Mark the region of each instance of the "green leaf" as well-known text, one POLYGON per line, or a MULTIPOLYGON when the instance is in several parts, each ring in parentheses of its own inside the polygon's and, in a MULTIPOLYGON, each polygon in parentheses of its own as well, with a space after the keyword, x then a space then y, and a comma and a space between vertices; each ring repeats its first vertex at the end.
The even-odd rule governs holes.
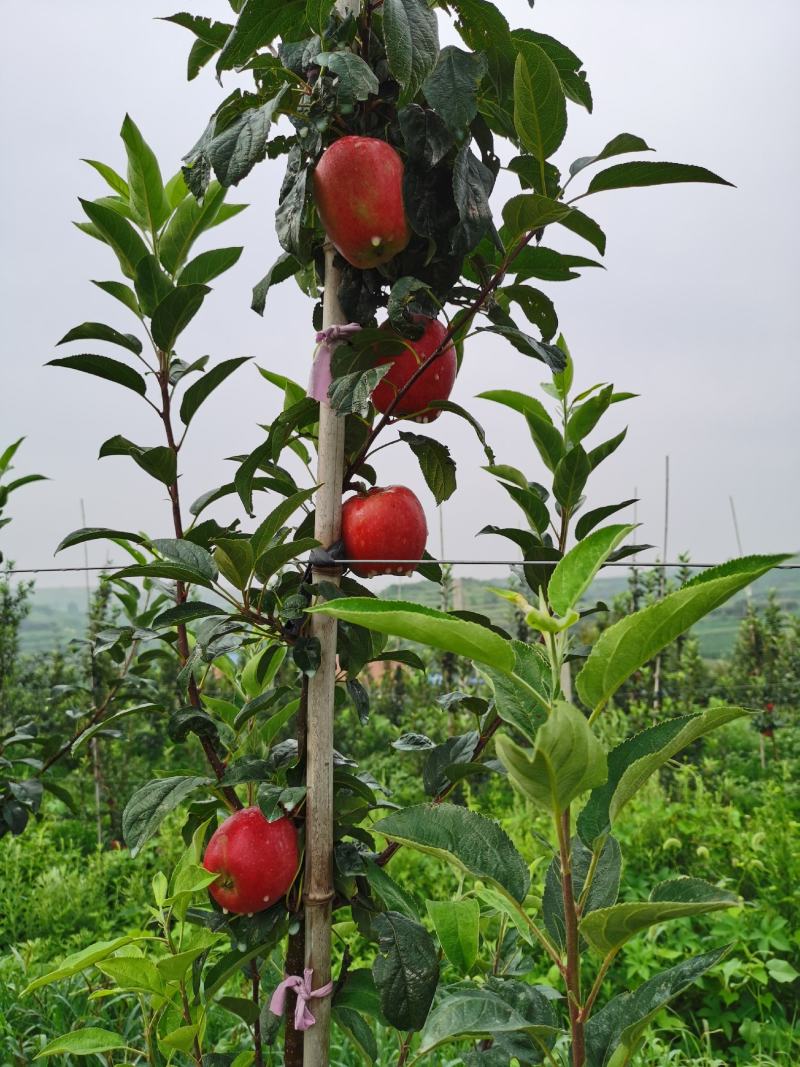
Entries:
POLYGON ((72 755, 96 734, 110 726, 111 724, 135 714, 163 712, 163 708, 156 704, 142 704, 123 709, 111 715, 107 715, 97 723, 86 730, 73 742, 71 749, 72 755))
POLYGON ((574 210, 563 203, 537 193, 523 193, 513 197, 503 207, 503 218, 511 239, 516 239, 529 232, 538 230, 554 222, 563 222, 574 210))
POLYGON ((252 536, 251 541, 254 556, 256 561, 264 551, 266 551, 274 537, 296 511, 313 496, 316 491, 316 487, 300 491, 289 496, 275 507, 263 521, 252 536))
POLYGON ((141 310, 135 292, 128 286, 123 283, 114 280, 106 281, 101 281, 93 280, 92 283, 122 303, 132 311, 137 317, 141 317, 141 310))
POLYGON ((633 992, 625 992, 615 997, 599 1011, 591 1017, 586 1026, 586 1067, 629 1067, 646 1027, 663 1007, 722 959, 728 950, 727 946, 682 962, 676 966, 654 976, 633 992))
POLYGON ((208 579, 213 580, 217 577, 217 570, 212 557, 206 549, 187 540, 180 538, 161 538, 152 541, 152 545, 161 555, 186 567, 208 579))
POLYGON ((240 11, 238 19, 221 52, 216 67, 218 73, 243 66, 255 52, 269 45, 277 37, 289 33, 291 40, 302 38, 305 19, 306 0, 246 0, 240 11))
POLYGON ((171 353, 177 338, 186 327, 200 308, 206 295, 210 290, 207 286, 198 284, 182 285, 168 294, 159 304, 152 316, 152 330, 153 338, 161 351, 167 354, 171 353))
POLYGON ((533 277, 549 281, 564 281, 579 278, 576 268, 593 267, 604 269, 600 262, 580 256, 564 254, 542 246, 533 247, 528 246, 517 255, 509 266, 509 272, 515 274, 518 280, 524 280, 533 277))
POLYGON ((570 175, 574 176, 582 170, 594 163, 619 154, 645 152, 653 151, 641 137, 627 133, 623 133, 611 139, 597 155, 581 157, 575 160, 569 167, 570 175))
POLYGON ((161 266, 156 256, 149 254, 137 262, 134 281, 137 296, 141 311, 146 316, 152 316, 155 310, 161 302, 173 289, 173 285, 170 279, 161 266))
POLYGON ((306 20, 312 31, 320 36, 323 35, 329 19, 334 0, 306 0, 306 20))
POLYGON ((551 668, 547 656, 540 645, 528 645, 515 639, 511 643, 515 653, 515 664, 513 674, 502 673, 484 667, 481 672, 488 680, 493 690, 497 712, 504 721, 515 727, 533 744, 538 729, 546 720, 548 708, 545 702, 549 693, 551 668))
POLYGON ((378 1059, 378 1047, 372 1026, 356 1011, 346 1006, 335 1004, 332 1008, 332 1018, 337 1027, 342 1031, 353 1045, 359 1057, 359 1062, 363 1063, 372 1064, 378 1059))
POLYGON ((402 843, 445 860, 465 872, 494 885, 510 898, 519 902, 523 901, 529 888, 529 876, 526 863, 502 828, 495 822, 465 808, 446 803, 435 805, 416 805, 394 813, 376 823, 373 829, 390 840, 402 843))
POLYGON ((349 51, 339 51, 327 52, 323 51, 316 56, 316 62, 328 68, 336 77, 336 93, 338 109, 344 113, 352 112, 356 101, 367 100, 370 95, 377 95, 379 91, 378 79, 370 67, 361 56, 349 51))
POLYGON ((632 498, 616 504, 604 506, 585 513, 579 519, 575 527, 575 538, 580 541, 596 526, 606 518, 619 511, 629 507, 638 502, 638 498, 632 498))
POLYGON ((621 432, 605 442, 602 443, 589 451, 588 455, 591 468, 593 471, 604 460, 616 450, 626 437, 627 431, 625 427, 621 432))
POLYGON ((238 184, 252 169, 255 164, 265 158, 269 133, 289 85, 283 84, 275 96, 259 106, 249 106, 219 132, 212 131, 204 137, 186 158, 188 168, 202 168, 204 174, 210 166, 220 183, 225 187, 238 184))
POLYGON ((191 247, 199 236, 214 223, 222 207, 226 192, 218 182, 213 181, 209 184, 201 203, 189 195, 181 201, 165 228, 159 243, 159 254, 161 262, 167 271, 174 275, 186 261, 191 247))
POLYGON ((742 901, 736 894, 719 888, 701 879, 686 877, 678 877, 662 883, 655 888, 648 902, 627 902, 596 910, 581 920, 580 931, 593 948, 604 955, 617 950, 636 934, 656 924, 674 919, 696 916, 724 908, 738 906, 742 901))
POLYGON ((123 178, 112 168, 106 164, 92 159, 82 159, 81 161, 87 163, 101 175, 114 192, 125 199, 129 199, 129 189, 127 184, 123 178))
POLYGON ((521 142, 525 149, 542 162, 550 157, 562 143, 567 128, 566 100, 558 72, 546 53, 535 43, 528 41, 519 41, 514 76, 514 124, 521 142))
POLYGON ((371 861, 366 862, 366 876, 374 893, 379 897, 390 911, 398 912, 413 920, 418 921, 419 917, 416 904, 412 896, 396 882, 391 877, 383 868, 371 861))
POLYGON ((151 624, 153 629, 165 628, 177 625, 184 625, 190 622, 213 615, 226 614, 225 609, 218 605, 207 604, 200 601, 190 601, 166 610, 155 617, 151 624))
POLYGON ((474 119, 477 113, 477 94, 479 86, 487 71, 487 58, 481 53, 466 52, 449 44, 441 50, 436 65, 423 84, 422 89, 428 103, 441 117, 449 129, 456 135, 462 134, 474 119))
POLYGON ((281 568, 290 562, 297 560, 305 553, 319 546, 319 542, 312 538, 300 538, 290 541, 263 552, 256 561, 256 571, 262 581, 266 581, 281 568))
POLYGON ((374 631, 411 640, 460 655, 505 672, 512 672, 516 657, 510 642, 482 626, 456 618, 452 615, 416 604, 399 601, 384 601, 359 597, 343 597, 310 609, 312 613, 317 612, 363 626, 374 631))
POLYGON ((573 206, 570 213, 556 220, 559 224, 582 238, 595 247, 600 254, 604 256, 606 245, 606 237, 604 232, 594 220, 573 206))
POLYGON ((180 410, 180 416, 183 423, 188 425, 199 407, 215 389, 241 365, 248 361, 249 357, 237 357, 218 364, 206 373, 187 389, 183 397, 180 410))
POLYGON ((412 100, 436 65, 439 54, 438 23, 435 13, 424 0, 383 0, 383 28, 387 59, 390 71, 402 87, 398 107, 412 100))
POLYGON ((121 988, 154 993, 164 993, 164 981, 155 964, 145 957, 118 956, 96 963, 97 969, 110 978, 121 988))
POLYGON ((141 787, 131 796, 123 812, 122 823, 123 836, 133 856, 139 852, 144 843, 154 835, 164 818, 198 788, 212 784, 212 779, 198 776, 174 776, 165 778, 152 780, 141 787))
POLYGON ((142 136, 140 131, 129 115, 126 114, 120 133, 126 148, 128 163, 128 183, 130 195, 130 204, 137 221, 145 228, 155 235, 172 212, 166 197, 159 166, 155 155, 142 136))
POLYGON ((696 182, 720 184, 733 187, 731 183, 703 167, 666 162, 640 161, 620 164, 610 167, 594 176, 591 181, 585 195, 592 193, 617 189, 676 183, 696 182))
MULTIPOLYGON (((466 1038, 488 1037, 493 1039, 502 1034, 525 1033, 550 1042, 555 1034, 557 1024, 554 1011, 544 994, 537 988, 520 982, 492 980, 486 986, 473 988, 462 986, 446 995, 431 1014, 424 1028, 419 1049, 411 1064, 424 1063, 434 1049, 449 1042, 466 1038)), ((505 1057, 497 1064, 507 1062, 505 1057)))
POLYGON ((372 392, 393 366, 389 363, 385 365, 365 370, 359 370, 335 378, 327 391, 331 406, 338 415, 356 414, 362 418, 366 417, 370 409, 370 401, 372 392))
POLYGON ((567 438, 571 443, 576 444, 583 440, 592 430, 613 401, 614 394, 612 385, 608 385, 595 396, 591 397, 581 404, 574 407, 566 425, 566 432, 567 438))
POLYGON ((408 432, 400 432, 399 437, 407 443, 418 460, 422 474, 438 505, 449 498, 456 491, 456 465, 447 446, 436 440, 419 434, 408 432))
POLYGON ((64 549, 90 540, 103 539, 130 541, 137 544, 146 544, 148 539, 137 533, 104 528, 82 528, 66 536, 59 544, 55 551, 57 553, 64 549))
POLYGON ((538 327, 545 342, 550 341, 556 334, 558 327, 558 320, 554 305, 548 296, 541 291, 525 284, 516 283, 511 285, 504 286, 499 292, 512 301, 516 302, 522 310, 529 322, 538 327))
POLYGON ((77 340, 101 340, 124 348, 136 355, 141 354, 142 344, 136 337, 130 334, 124 334, 105 324, 93 322, 86 322, 69 331, 58 343, 58 345, 77 340))
POLYGON ((701 619, 749 584, 792 556, 782 555, 744 557, 705 571, 678 590, 659 601, 623 618, 603 633, 595 645, 577 679, 577 690, 581 699, 588 707, 595 708, 604 704, 631 674, 701 619))
POLYGON ((580 445, 574 445, 559 461, 555 469, 553 484, 553 493, 562 508, 570 509, 576 506, 582 494, 591 470, 590 460, 585 451, 580 445))
POLYGON ((301 269, 301 263, 296 257, 287 252, 283 252, 265 275, 253 289, 251 308, 260 315, 264 313, 267 294, 271 287, 291 277, 301 269))
POLYGON ((248 540, 230 538, 219 540, 214 551, 214 557, 223 576, 238 590, 245 590, 253 570, 254 556, 252 548, 248 540))
POLYGON ((67 956, 56 969, 37 978, 22 991, 21 996, 25 997, 30 993, 44 986, 76 974, 102 960, 112 956, 118 949, 135 942, 146 939, 150 935, 131 933, 106 941, 99 941, 67 956))
POLYGON ((525 514, 532 529, 539 534, 544 534, 547 530, 550 520, 546 505, 542 498, 535 490, 527 488, 523 489, 515 485, 504 484, 503 487, 511 498, 518 504, 525 514))
POLYGON ((506 768, 511 782, 521 793, 555 815, 560 815, 578 795, 606 781, 607 773, 606 754, 582 713, 571 704, 561 701, 555 704, 548 720, 537 730, 533 753, 527 752, 505 735, 496 737, 495 744, 498 757, 506 768))
POLYGON ((551 606, 557 614, 564 616, 572 608, 576 606, 591 584, 600 568, 619 544, 636 528, 632 525, 614 525, 596 531, 588 536, 567 553, 557 565, 551 577, 548 589, 548 598, 551 606))
POLYGON ((581 838, 589 847, 608 832, 620 811, 652 774, 690 744, 710 731, 747 714, 746 710, 736 707, 714 707, 694 715, 683 716, 662 722, 629 738, 608 753, 608 781, 593 791, 577 822, 577 828, 581 838))
POLYGON ((457 767, 471 761, 480 737, 479 733, 473 730, 461 735, 448 738, 445 742, 434 747, 426 760, 423 770, 423 786, 427 795, 434 797, 446 790, 452 781, 451 775, 457 767))
POLYGON ((166 446, 159 446, 151 448, 142 448, 118 434, 103 443, 98 454, 99 458, 104 458, 109 456, 124 455, 130 456, 146 473, 167 485, 173 484, 176 478, 177 460, 175 452, 166 446))
POLYGON ((477 960, 478 951, 480 914, 480 905, 477 899, 472 897, 453 901, 439 901, 427 900, 426 906, 440 943, 447 958, 460 974, 468 974, 477 960))
POLYGON ((439 966, 435 945, 429 933, 418 923, 399 913, 390 911, 377 915, 373 920, 373 927, 378 937, 378 954, 374 961, 372 971, 379 994, 381 1010, 387 1021, 393 1026, 404 1031, 421 1029, 428 1014, 438 982, 439 966))
POLYGON ((130 223, 113 210, 103 205, 80 199, 84 211, 103 240, 110 246, 117 256, 123 273, 130 278, 134 278, 136 265, 143 256, 147 255, 148 250, 142 238, 130 223))
POLYGON ((46 366, 57 366, 84 372, 121 385, 132 390, 142 396, 146 394, 147 385, 144 379, 138 372, 119 361, 101 355, 91 354, 80 354, 49 361, 46 366))
POLYGON ((181 271, 177 280, 179 285, 196 284, 205 284, 229 269, 237 263, 243 251, 243 247, 225 247, 211 250, 201 253, 190 261, 181 271))
POLYGON ((88 1027, 83 1029, 70 1032, 48 1043, 33 1059, 39 1059, 57 1055, 89 1056, 113 1050, 126 1048, 126 1040, 121 1036, 105 1029, 94 1027, 88 1027))

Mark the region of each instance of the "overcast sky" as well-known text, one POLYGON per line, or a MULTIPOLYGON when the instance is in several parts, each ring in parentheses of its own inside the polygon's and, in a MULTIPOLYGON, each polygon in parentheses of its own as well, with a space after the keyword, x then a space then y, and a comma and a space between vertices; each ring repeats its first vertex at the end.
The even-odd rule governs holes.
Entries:
MULTIPOLYGON (((640 541, 662 543, 664 456, 671 457, 670 556, 685 548, 702 563, 736 554, 728 497, 734 496, 745 552, 800 549, 798 410, 798 108, 800 73, 796 59, 800 9, 795 0, 767 0, 756 7, 741 0, 538 0, 533 13, 525 0, 502 0, 511 24, 534 26, 563 40, 584 59, 594 93, 594 116, 570 106, 570 127, 557 159, 563 168, 624 130, 643 136, 662 159, 704 164, 738 186, 679 186, 598 194, 583 204, 608 232, 607 271, 588 270, 581 280, 544 286, 555 301, 582 386, 608 380, 642 397, 618 407, 600 439, 629 423, 628 441, 595 478, 589 507, 639 494, 640 541)), ((6 10, 0 89, 5 165, 0 176, 3 221, 0 446, 26 434, 17 473, 42 472, 51 478, 12 497, 13 523, 1 532, 4 553, 21 567, 52 566, 55 545, 81 524, 80 500, 89 524, 171 533, 163 490, 126 458, 95 459, 100 442, 117 432, 145 445, 161 444, 156 418, 134 395, 82 374, 43 366, 68 328, 95 319, 130 331, 133 318, 88 280, 118 277, 115 257, 70 224, 81 216, 76 198, 106 195, 102 181, 79 157, 101 159, 125 171, 119 127, 128 110, 153 146, 168 177, 197 137, 223 92, 208 71, 189 84, 184 77, 190 34, 154 17, 173 13, 168 0, 40 0, 6 10)), ((252 204, 202 245, 245 245, 238 265, 219 281, 181 343, 181 358, 245 356, 304 382, 313 347, 311 304, 291 281, 272 291, 263 321, 249 309, 250 290, 279 252, 272 217, 284 164, 263 163, 228 199, 252 204)), ((183 457, 182 493, 186 502, 231 477, 234 468, 224 457, 252 450, 278 406, 276 393, 248 365, 221 387, 194 421, 183 457)), ((513 463, 537 480, 546 480, 521 420, 474 395, 492 387, 535 391, 545 369, 494 338, 471 340, 453 396, 482 420, 500 462, 513 463)), ((500 539, 473 536, 486 523, 521 525, 516 509, 480 466, 484 456, 474 437, 454 416, 443 416, 430 430, 451 446, 460 470, 459 489, 444 509, 447 554, 488 559, 506 557, 511 546, 500 539)), ((381 484, 406 483, 418 492, 429 514, 432 551, 439 552, 434 503, 402 445, 376 457, 381 484)), ((564 251, 592 252, 565 231, 548 234, 548 243, 564 251)), ((228 4, 190 4, 194 11, 228 19, 228 4)), ((79 584, 80 575, 42 575, 41 585, 79 584)), ((57 557, 65 565, 81 565, 84 553, 78 548, 57 557)), ((105 548, 90 545, 90 563, 103 563, 105 548)), ((229 505, 216 512, 221 521, 235 514, 229 505)), ((88 342, 69 351, 102 351, 88 342)), ((491 567, 462 572, 490 576, 491 567)))

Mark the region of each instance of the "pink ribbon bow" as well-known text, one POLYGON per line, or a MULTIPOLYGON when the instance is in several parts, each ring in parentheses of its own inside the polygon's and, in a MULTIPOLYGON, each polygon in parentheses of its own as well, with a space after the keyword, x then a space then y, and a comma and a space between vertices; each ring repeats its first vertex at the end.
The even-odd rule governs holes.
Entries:
POLYGON ((294 1020, 295 1030, 300 1031, 305 1031, 315 1024, 315 1020, 308 1006, 308 1001, 313 998, 323 998, 329 995, 333 989, 333 983, 329 982, 319 989, 312 990, 311 986, 313 970, 305 968, 303 978, 296 976, 289 976, 280 983, 272 995, 269 1006, 270 1012, 278 1017, 284 1014, 286 994, 289 990, 294 991, 297 997, 294 1020))
POLYGON ((343 325, 335 325, 323 331, 318 332, 316 336, 317 348, 312 365, 307 393, 310 397, 321 402, 328 402, 328 390, 332 381, 331 362, 332 351, 336 343, 345 340, 353 334, 361 329, 360 324, 354 322, 343 325))

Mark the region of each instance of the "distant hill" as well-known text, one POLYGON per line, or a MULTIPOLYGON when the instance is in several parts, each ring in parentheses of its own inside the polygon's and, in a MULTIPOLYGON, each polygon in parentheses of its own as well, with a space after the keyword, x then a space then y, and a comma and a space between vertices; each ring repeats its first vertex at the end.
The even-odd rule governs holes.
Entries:
MULTIPOLYGON (((81 587, 68 588, 35 588, 31 598, 32 609, 21 630, 22 650, 26 652, 45 651, 65 644, 74 637, 82 636, 86 617, 86 592, 81 587)), ((710 659, 721 659, 729 655, 734 645, 738 625, 746 611, 747 595, 743 591, 694 628, 703 657, 710 659)), ((491 587, 504 587, 508 581, 505 574, 486 579, 464 578, 457 582, 452 607, 459 607, 486 615, 499 625, 509 628, 513 621, 513 607, 490 591, 491 587)), ((764 604, 770 590, 775 590, 780 604, 787 610, 800 613, 800 571, 774 571, 751 586, 755 604, 764 604)), ((440 588, 433 583, 422 580, 389 586, 379 591, 384 598, 408 600, 433 607, 440 607, 440 588)), ((627 570, 595 581, 588 598, 609 603, 627 587, 627 570)))

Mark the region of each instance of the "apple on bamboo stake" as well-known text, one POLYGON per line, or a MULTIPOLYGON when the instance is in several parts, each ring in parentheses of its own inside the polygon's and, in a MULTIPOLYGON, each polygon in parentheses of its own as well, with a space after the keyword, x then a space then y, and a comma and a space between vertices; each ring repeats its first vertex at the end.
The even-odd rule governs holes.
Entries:
POLYGON ((399 154, 386 142, 373 137, 346 136, 337 140, 323 153, 313 173, 314 200, 323 226, 334 247, 353 266, 363 271, 388 262, 408 245, 411 235, 405 214, 402 189, 404 167, 399 154))
POLYGON ((211 895, 224 910, 239 914, 251 914, 269 908, 285 894, 293 882, 298 866, 297 832, 293 822, 285 817, 269 822, 258 807, 251 807, 234 813, 219 826, 208 842, 202 864, 209 872, 218 872, 221 877, 208 888, 211 895))
POLYGON ((353 571, 360 576, 368 578, 383 574, 410 575, 415 569, 416 563, 399 563, 398 560, 418 560, 422 558, 427 539, 427 525, 424 512, 418 499, 411 490, 403 486, 374 487, 348 498, 342 507, 342 535, 346 559, 356 561, 363 560, 368 562, 351 564, 353 571))
MULTIPOLYGON (((376 365, 391 363, 391 368, 372 393, 372 401, 379 412, 386 413, 400 391, 423 364, 427 363, 438 350, 446 336, 446 328, 439 320, 418 314, 412 317, 415 323, 424 325, 423 333, 419 338, 412 340, 404 338, 387 322, 380 327, 405 344, 400 354, 384 356, 377 359, 376 365)), ((407 418, 423 423, 433 421, 442 412, 428 409, 432 403, 448 400, 458 371, 456 349, 450 340, 446 346, 399 400, 391 413, 394 417, 407 418)))

